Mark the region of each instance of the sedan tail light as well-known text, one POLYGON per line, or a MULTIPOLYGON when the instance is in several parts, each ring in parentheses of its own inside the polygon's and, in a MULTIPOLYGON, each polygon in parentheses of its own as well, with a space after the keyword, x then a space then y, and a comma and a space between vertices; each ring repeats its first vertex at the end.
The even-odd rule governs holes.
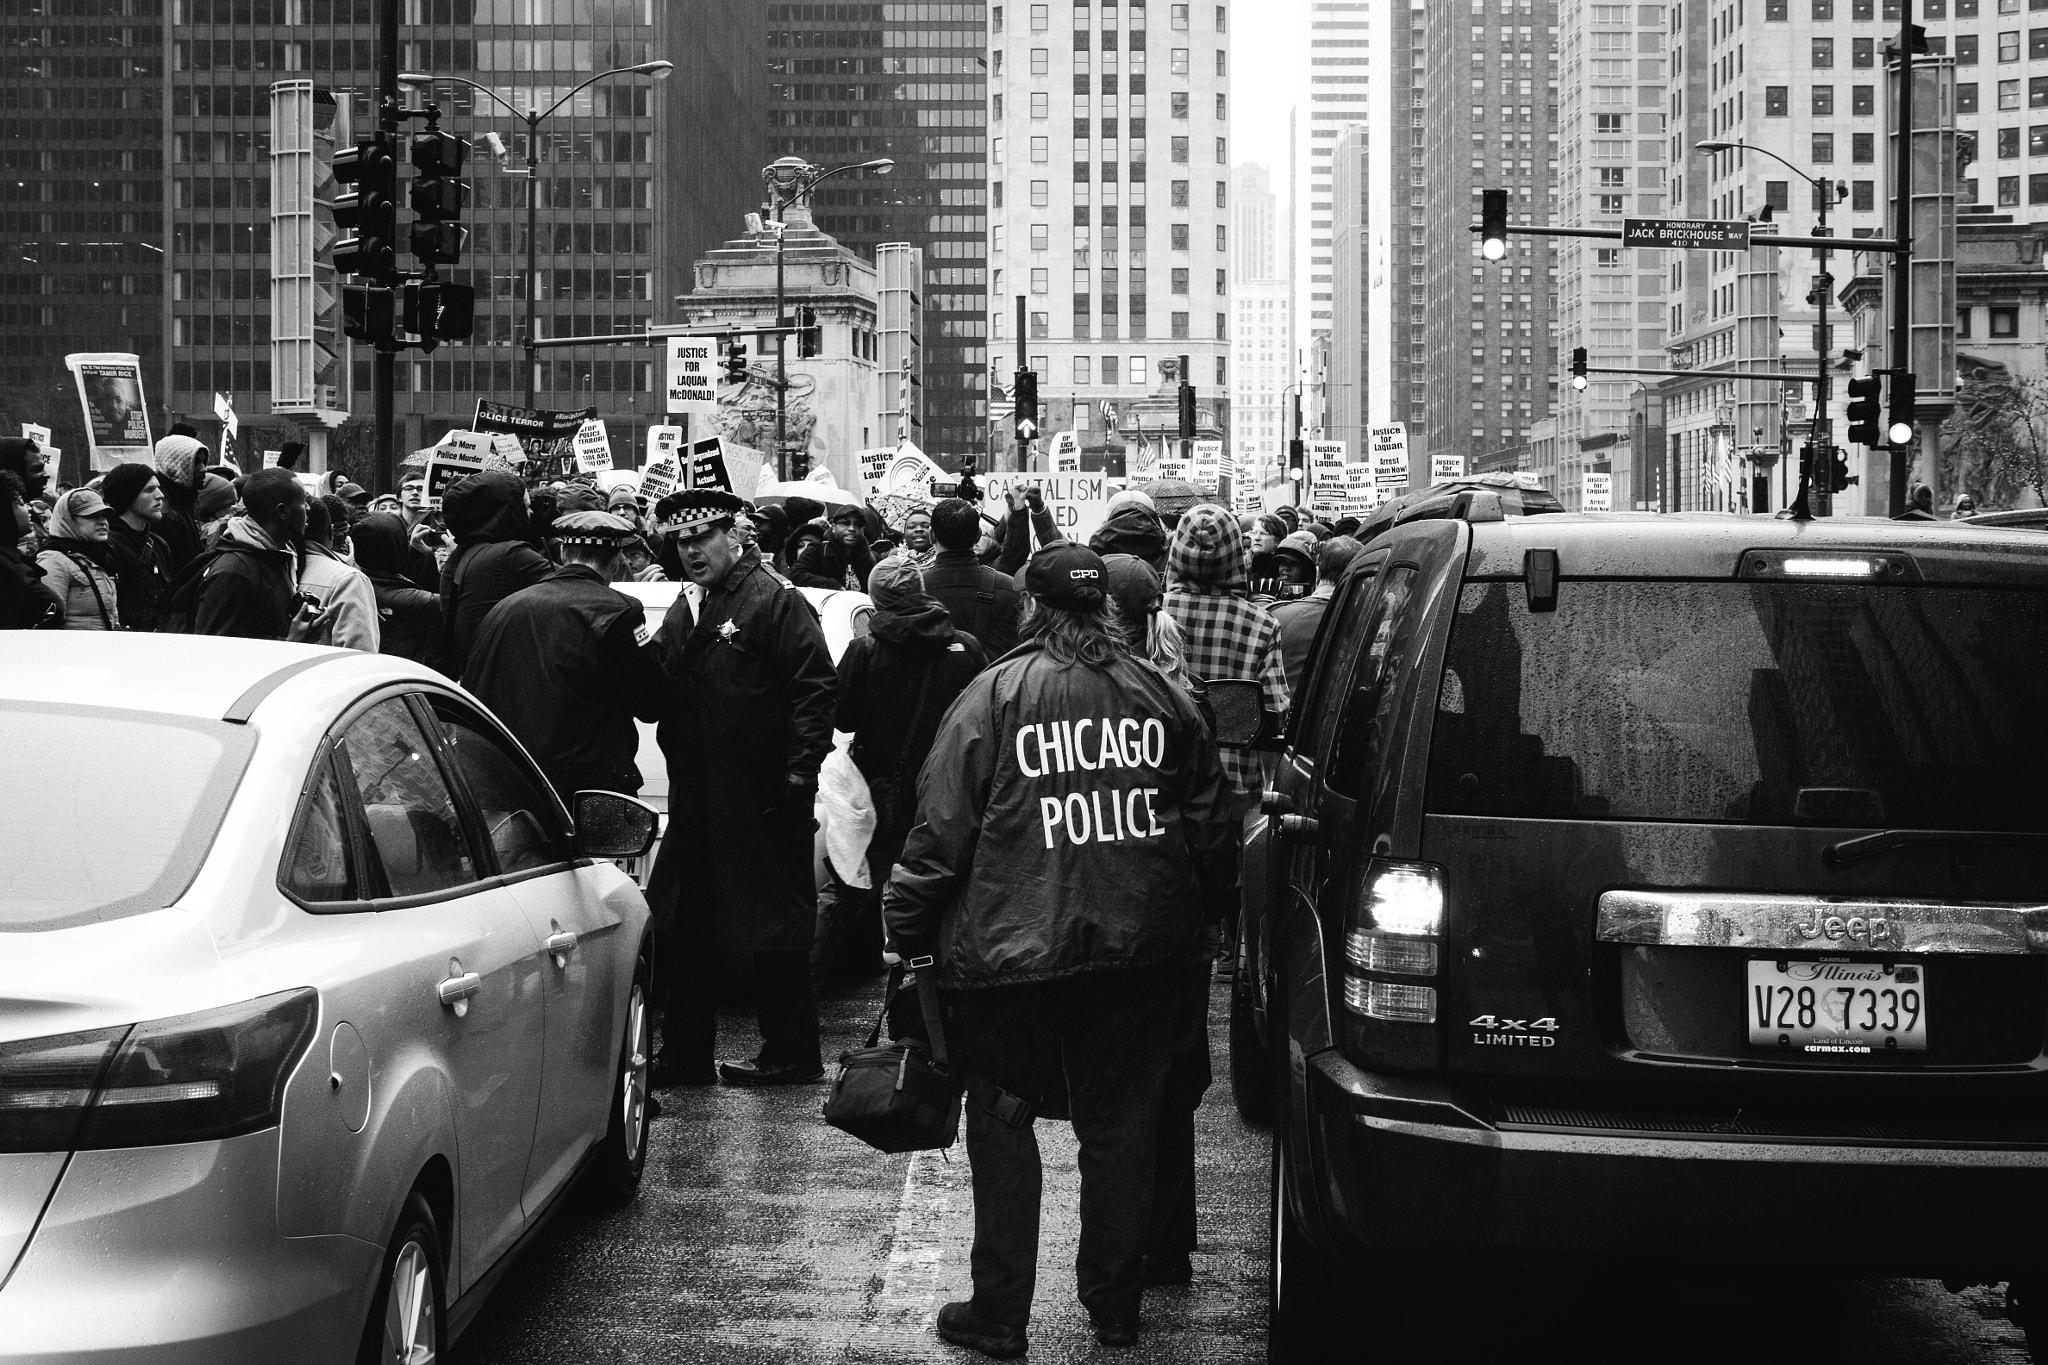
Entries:
POLYGON ((115 1028, 0 1044, 0 1151, 52 1151, 130 1147, 219 1139, 259 1130, 278 1123, 283 1086, 313 1037, 318 1011, 318 992, 304 988, 218 1009, 115 1028))

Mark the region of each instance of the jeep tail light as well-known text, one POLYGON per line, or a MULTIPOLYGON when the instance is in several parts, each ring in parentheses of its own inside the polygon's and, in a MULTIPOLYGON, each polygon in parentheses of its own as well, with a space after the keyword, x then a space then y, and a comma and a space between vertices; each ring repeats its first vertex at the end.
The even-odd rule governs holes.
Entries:
POLYGON ((284 1084, 314 1035, 319 996, 309 987, 213 1010, 109 1029, 0 1044, 0 1151, 53 1151, 116 1148, 221 1139, 274 1126, 279 1120, 284 1084))
POLYGON ((1369 1018, 1401 1023, 1433 1024, 1436 1020, 1436 991, 1434 987, 1362 979, 1355 976, 1346 976, 1345 999, 1348 1008, 1369 1018))
POLYGON ((1427 978, 1437 975, 1444 903, 1441 869, 1431 864, 1369 858, 1349 903, 1352 908, 1346 934, 1346 959, 1351 967, 1368 973, 1427 978))

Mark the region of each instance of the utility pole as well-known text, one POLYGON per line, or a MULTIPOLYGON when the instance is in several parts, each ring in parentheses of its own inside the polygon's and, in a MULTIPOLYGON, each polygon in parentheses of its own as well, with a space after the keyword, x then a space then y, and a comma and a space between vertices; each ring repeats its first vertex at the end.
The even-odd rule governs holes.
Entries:
MULTIPOLYGON (((1898 133, 1894 149, 1895 205, 1894 239, 1899 244, 1892 261, 1895 287, 1889 366, 1894 384, 1915 368, 1911 354, 1912 206, 1912 160, 1915 129, 1913 111, 1913 55, 1917 39, 1924 40, 1924 31, 1916 34, 1912 0, 1900 0, 1900 25, 1898 43, 1899 93, 1897 103, 1898 133)), ((1894 446, 1890 450, 1888 513, 1896 516, 1905 510, 1908 475, 1914 452, 1894 446)))
MULTIPOLYGON (((387 330, 375 338, 372 376, 374 461, 372 493, 387 494, 396 487, 395 419, 395 359, 399 345, 387 330)), ((379 0, 377 51, 378 128, 397 157, 400 146, 399 89, 399 0, 379 0)))
MULTIPOLYGON (((1031 370, 1026 349, 1027 337, 1027 296, 1015 295, 1015 311, 1016 335, 1019 347, 1017 368, 1013 393, 1013 405, 1019 403, 1027 386, 1024 376, 1031 370)), ((1014 423, 1016 439, 1015 468, 1020 474, 1027 469, 1029 442, 1023 420, 1014 423)), ((1035 398, 1035 382, 1029 386, 1035 398)), ((1014 409, 1021 413, 1021 408, 1014 409)))

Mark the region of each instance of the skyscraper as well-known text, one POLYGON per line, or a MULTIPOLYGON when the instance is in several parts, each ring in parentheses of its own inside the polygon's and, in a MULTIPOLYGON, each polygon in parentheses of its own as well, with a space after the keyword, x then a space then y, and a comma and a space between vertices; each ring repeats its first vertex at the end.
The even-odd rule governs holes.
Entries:
POLYGON ((92 22, 54 24, 51 3, 0 6, 0 45, 10 53, 9 78, 0 90, 0 324, 6 339, 0 357, 0 434, 13 435, 24 420, 49 426, 64 453, 62 475, 77 480, 86 468, 87 452, 75 389, 62 356, 80 351, 133 351, 142 357, 153 420, 161 430, 164 269, 163 65, 164 13, 161 4, 143 0, 126 10, 94 6, 92 22))
POLYGON ((1484 261, 1474 232, 1485 188, 1507 190, 1510 224, 1543 225, 1554 220, 1557 88, 1553 68, 1557 35, 1555 0, 1473 0, 1475 11, 1431 10, 1423 46, 1421 106, 1426 111, 1426 421, 1431 453, 1472 456, 1529 439, 1530 429, 1552 409, 1556 379, 1551 326, 1556 264, 1550 238, 1512 237, 1504 260, 1484 261))
POLYGON ((934 455, 972 455, 981 449, 987 402, 987 77, 982 63, 990 12, 984 3, 778 4, 767 5, 768 158, 794 155, 825 168, 887 156, 896 163, 889 175, 838 177, 820 186, 812 203, 817 226, 872 261, 882 243, 905 242, 923 251, 923 448, 934 455))
POLYGON ((1369 224, 1364 337, 1372 362, 1366 367, 1364 408, 1371 426, 1397 421, 1406 424, 1412 461, 1420 468, 1430 437, 1424 404, 1427 222, 1427 186, 1425 116, 1418 65, 1426 24, 1423 0, 1378 6, 1373 15, 1369 96, 1370 122, 1383 130, 1376 144, 1368 143, 1364 221, 1369 224))
POLYGON ((1260 163, 1244 163, 1233 170, 1232 215, 1232 269, 1240 282, 1282 279, 1285 244, 1281 239, 1276 197, 1271 188, 1271 169, 1260 163))
POLYGON ((1057 32, 1049 3, 991 9, 990 321, 993 367, 1005 382, 1021 351, 1037 372, 1045 429, 1080 428, 1084 452, 1104 446, 1095 411, 1152 392, 1164 382, 1163 362, 1186 353, 1204 406, 1229 384, 1230 318, 1229 5, 1174 1, 1153 8, 1140 4, 1061 7, 1057 32), (1026 298, 1026 338, 1016 337, 1015 300, 1026 298))
POLYGON ((1292 291, 1281 267, 1287 246, 1280 232, 1269 167, 1247 162, 1234 170, 1231 293, 1236 324, 1231 328, 1231 449, 1239 465, 1265 480, 1282 477, 1287 437, 1285 391, 1293 381, 1292 291))
POLYGON ((1367 221, 1368 131, 1361 123, 1342 128, 1331 159, 1332 230, 1330 243, 1332 300, 1329 332, 1328 417, 1325 428, 1326 439, 1346 441, 1353 459, 1362 459, 1367 446, 1369 350, 1366 332, 1367 272, 1369 261, 1369 226, 1375 235, 1379 229, 1367 221))
POLYGON ((1307 204, 1295 203, 1297 320, 1303 345, 1309 333, 1329 331, 1332 315, 1333 269, 1330 243, 1334 226, 1331 159, 1340 130, 1347 124, 1364 124, 1368 118, 1369 47, 1373 5, 1366 0, 1310 0, 1309 108, 1305 138, 1297 143, 1297 155, 1303 159, 1297 184, 1306 191, 1307 204))

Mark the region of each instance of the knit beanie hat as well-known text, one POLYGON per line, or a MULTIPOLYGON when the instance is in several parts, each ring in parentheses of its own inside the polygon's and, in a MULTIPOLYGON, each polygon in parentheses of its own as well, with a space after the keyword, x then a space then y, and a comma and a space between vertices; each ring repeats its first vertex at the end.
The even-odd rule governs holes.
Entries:
POLYGON ((200 456, 205 453, 206 447, 194 437, 174 435, 161 438, 154 447, 154 462, 156 468, 168 482, 181 487, 197 487, 198 481, 195 476, 200 456))
POLYGON ((101 494, 117 516, 127 513, 148 482, 158 477, 157 470, 146 464, 135 462, 121 463, 105 474, 101 482, 101 494))
POLYGON ((200 523, 209 522, 225 514, 232 509, 236 500, 236 491, 233 483, 218 475, 208 474, 194 501, 194 515, 200 523))

